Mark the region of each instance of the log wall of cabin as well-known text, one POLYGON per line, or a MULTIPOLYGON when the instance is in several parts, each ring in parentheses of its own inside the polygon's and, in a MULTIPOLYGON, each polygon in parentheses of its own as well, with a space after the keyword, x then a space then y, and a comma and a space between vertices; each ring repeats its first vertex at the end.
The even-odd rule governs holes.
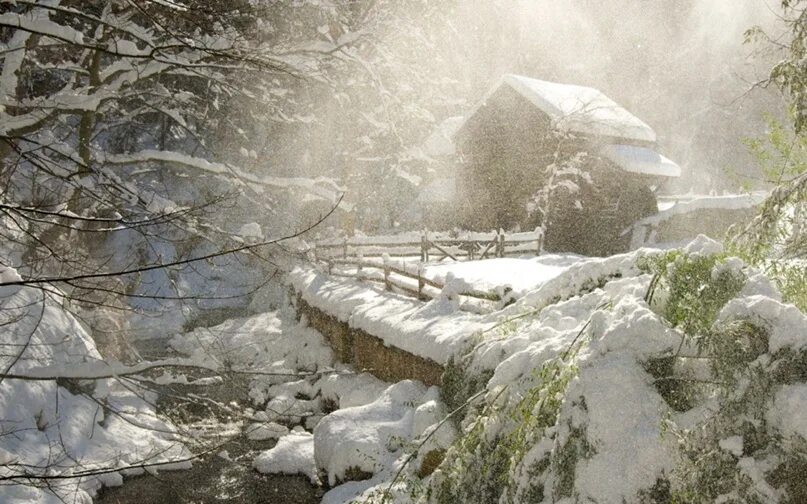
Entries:
POLYGON ((508 229, 528 221, 526 204, 546 182, 546 168, 556 160, 574 154, 583 148, 584 141, 555 133, 551 129, 550 118, 530 102, 510 88, 502 88, 487 101, 466 124, 459 136, 458 146, 461 156, 458 184, 458 196, 462 226, 477 230, 508 229))

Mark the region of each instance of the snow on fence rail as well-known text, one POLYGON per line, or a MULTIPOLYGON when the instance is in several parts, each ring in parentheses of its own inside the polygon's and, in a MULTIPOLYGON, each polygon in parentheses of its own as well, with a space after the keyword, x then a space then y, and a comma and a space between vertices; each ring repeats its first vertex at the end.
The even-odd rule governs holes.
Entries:
POLYGON ((489 304, 493 303, 497 306, 510 302, 508 295, 512 289, 503 288, 501 292, 491 292, 474 289, 466 283, 458 280, 449 280, 444 283, 427 277, 423 272, 420 264, 413 265, 405 262, 395 262, 386 257, 381 261, 351 258, 345 259, 333 259, 329 261, 329 272, 331 276, 351 277, 366 281, 384 284, 386 290, 401 292, 425 301, 438 297, 444 293, 444 289, 449 286, 450 296, 454 295, 473 299, 478 301, 461 303, 459 307, 464 310, 479 313, 490 312, 489 304))
POLYGON ((425 301, 445 294, 447 284, 449 294, 465 298, 459 309, 479 313, 491 312, 491 303, 499 308, 513 301, 510 288, 502 288, 498 293, 474 289, 466 283, 448 278, 444 284, 423 274, 423 264, 438 255, 437 263, 448 258, 456 261, 486 259, 530 252, 539 255, 542 246, 543 234, 540 228, 534 232, 506 234, 502 231, 487 233, 464 233, 458 236, 452 236, 446 233, 411 233, 389 236, 355 237, 350 239, 318 241, 312 249, 315 261, 327 264, 328 275, 357 278, 364 281, 382 283, 386 290, 397 291, 425 301), (419 263, 407 262, 406 258, 419 258, 419 263), (393 262, 392 257, 402 259, 393 262))

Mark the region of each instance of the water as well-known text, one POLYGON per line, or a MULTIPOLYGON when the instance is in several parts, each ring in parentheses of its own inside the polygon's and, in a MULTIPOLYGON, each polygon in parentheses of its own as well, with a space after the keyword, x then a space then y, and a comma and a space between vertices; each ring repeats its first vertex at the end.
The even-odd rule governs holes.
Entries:
MULTIPOLYGON (((324 489, 311 484, 306 476, 274 475, 260 474, 252 468, 252 462, 259 452, 274 447, 275 440, 254 441, 238 434, 236 422, 247 405, 248 378, 229 380, 217 385, 198 386, 175 384, 157 387, 161 398, 157 401, 158 412, 169 415, 173 422, 196 433, 200 441, 215 445, 221 442, 223 436, 234 436, 227 444, 195 461, 191 470, 162 471, 156 476, 147 474, 125 479, 123 486, 103 489, 96 500, 97 504, 177 504, 234 502, 248 504, 311 504, 320 502, 324 489), (187 402, 175 399, 193 394, 229 405, 229 411, 213 407, 204 401, 187 402), (231 460, 226 460, 217 454, 222 450, 226 450, 231 460)), ((140 354, 149 359, 168 357, 165 341, 149 340, 137 344, 140 354)))
POLYGON ((157 476, 146 475, 127 479, 122 487, 104 488, 96 503, 116 504, 211 503, 234 502, 249 504, 267 503, 272 504, 311 504, 320 502, 323 492, 321 488, 312 485, 306 476, 263 475, 253 469, 250 463, 259 451, 243 442, 237 447, 228 446, 232 462, 215 455, 208 456, 196 462, 191 470, 162 472, 157 476))

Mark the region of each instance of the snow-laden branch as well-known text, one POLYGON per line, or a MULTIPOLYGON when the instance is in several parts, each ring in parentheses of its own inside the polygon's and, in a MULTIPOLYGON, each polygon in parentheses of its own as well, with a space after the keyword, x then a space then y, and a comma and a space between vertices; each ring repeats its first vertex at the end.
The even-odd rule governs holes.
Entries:
POLYGON ((332 180, 322 177, 314 179, 299 177, 282 177, 260 176, 248 173, 238 167, 228 164, 209 161, 205 159, 168 151, 144 150, 136 153, 115 155, 108 155, 102 160, 108 164, 121 165, 151 162, 162 162, 181 166, 219 175, 230 176, 242 182, 262 186, 283 189, 294 188, 301 189, 323 198, 332 203, 336 202, 345 191, 332 180))
POLYGON ((269 245, 273 245, 302 236, 321 223, 335 211, 341 200, 341 195, 339 200, 332 206, 331 210, 317 221, 299 231, 274 239, 244 245, 232 248, 225 248, 216 252, 180 260, 163 263, 151 264, 146 266, 116 271, 43 278, 29 279, 22 279, 10 281, 0 281, 0 287, 11 286, 23 286, 59 283, 68 283, 80 280, 84 280, 117 277, 191 264, 241 252, 248 251, 269 245))
POLYGON ((105 361, 97 361, 67 366, 60 364, 28 368, 24 374, 16 373, 5 373, 0 375, 1 379, 32 381, 81 380, 97 380, 136 376, 152 370, 168 368, 184 368, 205 370, 220 374, 240 374, 274 376, 310 376, 317 373, 295 372, 269 372, 247 369, 232 369, 205 363, 198 360, 178 358, 155 361, 146 361, 133 365, 125 365, 121 363, 112 363, 105 361))

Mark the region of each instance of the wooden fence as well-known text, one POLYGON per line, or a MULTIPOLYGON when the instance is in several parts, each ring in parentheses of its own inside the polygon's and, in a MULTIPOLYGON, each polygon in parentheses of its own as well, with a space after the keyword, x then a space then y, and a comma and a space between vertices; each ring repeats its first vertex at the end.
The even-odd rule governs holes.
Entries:
POLYGON ((522 255, 528 253, 539 255, 543 244, 543 233, 540 228, 533 232, 516 233, 506 234, 502 231, 486 233, 466 232, 456 234, 427 232, 417 233, 405 233, 397 235, 357 237, 317 241, 313 247, 314 257, 318 260, 326 260, 336 258, 384 256, 397 257, 420 257, 420 262, 441 261, 446 259, 461 260, 474 260, 513 255, 522 255))
MULTIPOLYGON (((425 301, 439 296, 446 285, 423 274, 423 264, 430 261, 439 262, 446 259, 461 260, 474 260, 528 254, 539 255, 542 246, 543 234, 538 230, 531 233, 465 233, 458 236, 451 236, 445 233, 423 233, 419 235, 411 233, 391 236, 359 237, 316 242, 312 250, 315 261, 326 264, 328 273, 333 276, 351 277, 383 284, 386 290, 397 291, 425 301)), ((487 292, 465 287, 455 294, 465 301, 459 305, 462 310, 483 313, 501 307, 513 301, 509 295, 510 291, 507 287, 499 292, 487 292)))

